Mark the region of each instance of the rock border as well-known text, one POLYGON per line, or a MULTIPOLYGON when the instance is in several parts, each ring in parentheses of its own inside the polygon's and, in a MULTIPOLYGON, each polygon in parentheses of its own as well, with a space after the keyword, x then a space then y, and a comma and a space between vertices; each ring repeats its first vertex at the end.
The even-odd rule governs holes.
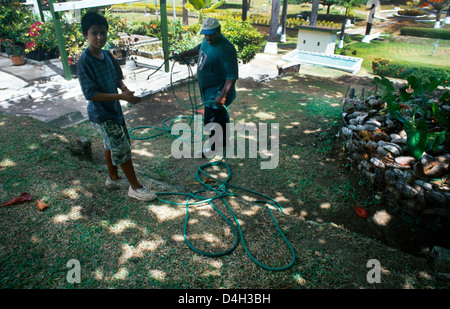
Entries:
POLYGON ((358 171, 368 179, 375 188, 377 195, 383 196, 385 201, 396 208, 403 215, 408 215, 413 223, 420 223, 425 216, 433 215, 450 219, 450 155, 447 153, 434 156, 425 153, 419 161, 409 155, 406 149, 407 136, 400 122, 393 118, 387 113, 382 113, 383 103, 378 98, 372 96, 365 99, 344 99, 341 117, 341 127, 338 134, 343 143, 349 159, 357 166, 358 171))

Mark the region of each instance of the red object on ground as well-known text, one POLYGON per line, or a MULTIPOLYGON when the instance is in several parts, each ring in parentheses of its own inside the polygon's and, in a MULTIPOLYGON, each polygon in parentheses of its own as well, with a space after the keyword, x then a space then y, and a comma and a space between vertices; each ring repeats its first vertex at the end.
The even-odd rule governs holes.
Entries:
POLYGON ((357 215, 363 218, 367 218, 369 217, 369 213, 364 209, 359 207, 354 207, 355 211, 356 211, 357 215))
POLYGON ((21 203, 26 201, 30 201, 32 200, 32 196, 29 193, 25 192, 18 197, 12 199, 8 201, 1 204, 0 207, 2 206, 6 206, 21 203))
POLYGON ((202 109, 197 109, 196 112, 198 114, 204 114, 204 110, 202 109))
POLYGON ((41 201, 37 200, 36 203, 37 201, 37 207, 41 210, 43 210, 47 208, 48 206, 49 208, 49 205, 41 201))

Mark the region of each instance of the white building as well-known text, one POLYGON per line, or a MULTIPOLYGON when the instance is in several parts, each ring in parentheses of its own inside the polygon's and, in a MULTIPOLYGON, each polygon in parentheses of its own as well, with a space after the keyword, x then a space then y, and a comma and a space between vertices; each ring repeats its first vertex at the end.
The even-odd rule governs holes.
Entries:
POLYGON ((305 25, 301 26, 298 26, 298 33, 297 50, 301 50, 319 53, 327 54, 329 55, 334 53, 337 36, 337 32, 341 30, 334 28, 330 28, 320 27, 314 26, 305 25))

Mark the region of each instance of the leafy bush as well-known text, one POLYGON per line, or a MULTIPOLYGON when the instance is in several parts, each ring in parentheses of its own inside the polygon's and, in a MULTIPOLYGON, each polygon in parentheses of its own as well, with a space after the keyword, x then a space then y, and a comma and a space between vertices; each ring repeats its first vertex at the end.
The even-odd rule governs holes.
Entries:
POLYGON ((375 77, 373 83, 383 88, 382 101, 386 103, 386 110, 393 118, 403 123, 403 127, 407 135, 407 150, 409 154, 417 159, 421 158, 424 152, 437 151, 447 138, 448 128, 447 115, 442 105, 450 99, 450 92, 446 90, 437 91, 440 82, 435 78, 424 79, 411 75, 407 77, 408 85, 401 88, 396 93, 392 82, 384 76, 375 77))
POLYGON ((444 39, 450 39, 450 29, 425 28, 411 27, 402 27, 400 33, 402 35, 421 37, 431 38, 444 39))
POLYGON ((407 10, 399 10, 397 13, 398 15, 403 16, 422 16, 427 14, 423 12, 424 11, 409 9, 405 9, 407 10))
POLYGON ((224 35, 235 47, 237 51, 237 56, 244 64, 250 62, 256 55, 260 51, 263 37, 248 21, 242 21, 237 19, 233 19, 229 18, 221 21, 221 30, 224 35))
POLYGON ((448 86, 450 78, 450 70, 444 68, 434 67, 429 67, 423 66, 416 64, 409 64, 393 62, 386 59, 380 58, 375 58, 372 64, 373 73, 381 76, 398 78, 403 79, 408 79, 409 76, 415 76, 424 80, 437 79, 442 86, 448 86))
MULTIPOLYGON (((194 47, 200 43, 202 39, 199 33, 201 26, 200 24, 196 24, 189 26, 184 26, 178 21, 174 22, 170 20, 168 23, 168 31, 169 51, 174 54, 194 47)), ((145 36, 154 37, 160 40, 162 39, 161 21, 157 20, 151 20, 148 22, 135 22, 126 28, 126 32, 132 34, 144 35, 145 36)))
POLYGON ((22 4, 18 1, 14 1, 0 0, 0 38, 5 39, 10 39, 15 44, 23 44, 25 39, 24 34, 29 30, 29 26, 32 24, 33 18, 31 10, 22 4))

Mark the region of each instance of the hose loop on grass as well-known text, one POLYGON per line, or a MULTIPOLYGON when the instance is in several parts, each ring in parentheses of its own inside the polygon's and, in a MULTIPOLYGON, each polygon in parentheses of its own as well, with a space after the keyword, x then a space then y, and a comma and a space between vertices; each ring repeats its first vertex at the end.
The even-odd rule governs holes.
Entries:
MULTIPOLYGON (((232 173, 230 167, 224 162, 224 158, 219 160, 200 165, 197 170, 195 176, 195 180, 205 188, 194 192, 183 193, 177 192, 156 192, 157 198, 160 202, 172 205, 185 206, 186 212, 183 234, 186 244, 195 252, 206 256, 213 257, 224 256, 234 251, 238 244, 240 239, 247 254, 254 263, 267 270, 276 271, 280 271, 288 269, 293 266, 295 259, 295 253, 292 246, 277 223, 270 208, 266 205, 268 204, 274 207, 279 211, 283 212, 281 205, 276 201, 270 197, 258 192, 228 183, 232 173), (245 241, 242 229, 238 219, 235 213, 231 208, 226 199, 231 196, 238 196, 228 190, 230 187, 260 196, 265 199, 255 201, 255 203, 264 205, 270 216, 278 232, 289 249, 291 257, 290 261, 287 265, 279 267, 275 267, 263 264, 252 255, 245 241), (229 248, 223 251, 215 253, 207 252, 201 250, 195 247, 191 242, 188 237, 189 208, 194 206, 208 204, 218 213, 228 226, 232 229, 234 237, 233 245, 229 248), (227 172, 227 177, 223 180, 214 177, 205 171, 205 169, 217 166, 224 168, 227 172), (217 200, 222 201, 231 215, 236 226, 236 228, 228 219, 213 203, 217 200), (164 199, 163 196, 181 196, 185 197, 185 202, 175 202, 164 199), (202 180, 203 175, 212 180, 219 185, 211 185, 202 180), (203 193, 215 194, 211 197, 203 197, 203 193)), ((183 106, 191 109, 192 116, 180 116, 163 119, 162 128, 150 126, 142 126, 133 128, 129 131, 131 138, 141 140, 154 138, 163 134, 168 133, 177 138, 181 137, 173 134, 171 129, 174 122, 181 119, 189 119, 190 126, 195 116, 196 109, 204 104, 196 104, 195 86, 192 95, 190 87, 195 85, 188 83, 188 87, 190 106, 186 106, 180 101, 176 95, 172 78, 173 66, 172 64, 170 79, 172 92, 178 103, 183 106), (131 132, 143 129, 153 129, 161 132, 145 137, 137 137, 132 135, 131 132), (170 121, 169 125, 164 124, 168 121, 170 121)), ((194 79, 191 66, 186 62, 189 72, 188 80, 194 82, 194 79)), ((199 132, 192 131, 192 134, 199 134, 199 132)), ((200 133, 202 137, 200 141, 205 137, 200 133)), ((193 142, 199 142, 194 140, 190 140, 193 142)), ((157 72, 153 72, 150 76, 157 72)), ((163 66, 161 65, 158 70, 163 66)))

